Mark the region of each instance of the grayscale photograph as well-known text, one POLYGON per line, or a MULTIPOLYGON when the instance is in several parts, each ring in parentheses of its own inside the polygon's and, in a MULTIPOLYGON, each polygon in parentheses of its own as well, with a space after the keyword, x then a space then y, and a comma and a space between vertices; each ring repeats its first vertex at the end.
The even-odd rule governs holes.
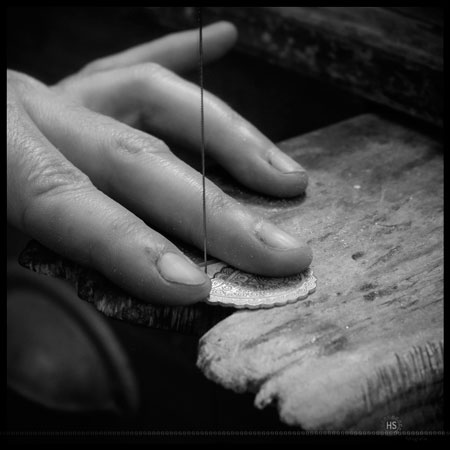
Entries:
POLYGON ((45 444, 130 443, 144 444, 289 443, 293 444, 441 441, 448 436, 448 421, 444 414, 444 7, 180 7, 46 7, 7 7, 7 198, 6 417, 1 435, 9 443, 45 444))

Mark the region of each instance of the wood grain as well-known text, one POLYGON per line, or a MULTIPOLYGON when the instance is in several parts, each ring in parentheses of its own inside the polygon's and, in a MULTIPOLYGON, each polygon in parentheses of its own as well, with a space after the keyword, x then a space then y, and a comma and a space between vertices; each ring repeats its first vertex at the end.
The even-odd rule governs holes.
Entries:
POLYGON ((381 431, 383 417, 393 415, 400 417, 404 429, 435 428, 442 424, 443 336, 443 171, 442 150, 439 144, 425 136, 371 115, 365 115, 286 142, 282 147, 304 165, 310 174, 310 183, 306 198, 301 202, 263 208, 265 213, 291 233, 307 238, 314 251, 313 270, 318 279, 316 292, 305 301, 270 310, 237 312, 219 323, 200 339, 198 365, 208 378, 238 392, 252 391, 256 394, 255 404, 259 409, 271 404, 277 406, 282 422, 308 429, 372 429, 381 431))

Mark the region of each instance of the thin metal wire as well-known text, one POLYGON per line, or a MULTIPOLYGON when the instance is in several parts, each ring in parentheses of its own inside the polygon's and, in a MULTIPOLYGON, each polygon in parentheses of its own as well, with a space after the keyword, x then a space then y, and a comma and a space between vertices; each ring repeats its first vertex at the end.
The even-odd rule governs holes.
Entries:
POLYGON ((204 94, 203 83, 204 79, 203 72, 203 40, 202 29, 203 25, 202 20, 202 8, 197 6, 197 11, 199 30, 199 75, 201 99, 200 103, 201 123, 201 150, 202 172, 202 201, 203 223, 203 240, 204 262, 204 269, 207 274, 207 232, 206 209, 206 202, 205 175, 206 171, 205 164, 205 135, 204 131, 205 127, 204 118, 204 94))

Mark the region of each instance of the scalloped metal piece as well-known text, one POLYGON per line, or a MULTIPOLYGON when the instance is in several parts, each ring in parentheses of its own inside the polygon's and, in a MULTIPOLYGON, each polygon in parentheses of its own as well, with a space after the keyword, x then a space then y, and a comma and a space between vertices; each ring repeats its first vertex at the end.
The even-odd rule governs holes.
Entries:
POLYGON ((212 285, 210 296, 205 300, 207 304, 244 309, 252 309, 269 308, 286 305, 304 299, 316 289, 316 279, 311 268, 310 268, 299 274, 293 276, 276 278, 259 276, 243 272, 219 262, 208 266, 208 273, 211 277, 212 285))

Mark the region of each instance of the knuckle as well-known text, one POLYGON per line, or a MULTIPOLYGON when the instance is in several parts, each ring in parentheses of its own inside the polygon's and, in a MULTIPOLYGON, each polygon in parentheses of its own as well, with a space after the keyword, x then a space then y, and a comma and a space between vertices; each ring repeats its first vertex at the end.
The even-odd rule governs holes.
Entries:
POLYGON ((136 157, 158 155, 170 153, 169 147, 161 140, 153 136, 134 131, 120 131, 114 135, 113 151, 116 153, 130 155, 136 157))
POLYGON ((129 236, 136 235, 142 232, 142 223, 138 218, 130 219, 127 215, 123 216, 118 214, 114 211, 114 216, 109 219, 107 226, 111 231, 115 235, 125 236, 129 236))
POLYGON ((208 211, 214 215, 221 214, 224 212, 236 207, 238 205, 236 201, 226 194, 219 189, 215 189, 212 191, 207 189, 206 194, 206 199, 208 207, 208 211))
POLYGON ((46 167, 38 173, 34 172, 28 179, 32 188, 32 196, 35 200, 40 197, 49 197, 91 186, 91 184, 88 177, 77 169, 68 167, 64 167, 64 165, 59 165, 59 167, 51 166, 53 167, 46 167))
POLYGON ((58 217, 62 214, 67 201, 74 198, 77 193, 87 191, 91 191, 94 187, 87 176, 69 163, 62 161, 55 161, 36 152, 34 152, 28 162, 28 172, 25 177, 26 191, 26 201, 24 201, 22 216, 21 221, 23 228, 26 230, 33 226, 35 215, 38 210, 45 208, 54 213, 57 217, 51 218, 58 221, 58 217), (63 205, 63 209, 58 207, 63 205))
POLYGON ((146 86, 147 88, 149 80, 159 80, 171 77, 176 76, 173 72, 161 65, 157 63, 153 62, 148 62, 140 64, 133 67, 135 79, 138 83, 143 83, 145 88, 146 86))

